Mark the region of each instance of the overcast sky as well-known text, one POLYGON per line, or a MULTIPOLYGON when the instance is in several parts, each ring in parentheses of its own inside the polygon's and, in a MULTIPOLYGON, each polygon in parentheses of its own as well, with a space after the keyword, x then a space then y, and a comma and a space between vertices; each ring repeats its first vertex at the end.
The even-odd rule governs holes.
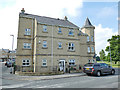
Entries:
POLYGON ((25 7, 25 12, 28 13, 42 16, 46 16, 56 18, 64 18, 64 16, 67 16, 69 21, 70 21, 75 24, 81 28, 84 25, 86 17, 88 17, 93 25, 95 26, 95 39, 96 53, 98 54, 101 49, 106 49, 104 48, 108 45, 107 40, 107 39, 111 38, 112 35, 117 35, 118 33, 118 0, 107 0, 109 2, 104 2, 105 0, 0 0, 0 43, 0 49, 4 48, 5 49, 11 49, 12 47, 12 38, 10 35, 10 34, 14 34, 15 38, 14 47, 15 50, 17 47, 17 41, 18 23, 19 13, 23 7, 24 9, 25 7))

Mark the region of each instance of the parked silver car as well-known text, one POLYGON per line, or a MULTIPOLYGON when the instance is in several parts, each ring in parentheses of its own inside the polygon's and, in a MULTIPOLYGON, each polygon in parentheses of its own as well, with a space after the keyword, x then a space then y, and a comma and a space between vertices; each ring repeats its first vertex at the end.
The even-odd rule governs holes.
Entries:
POLYGON ((115 73, 115 69, 111 67, 113 66, 111 66, 107 65, 109 64, 103 63, 88 63, 86 64, 85 64, 83 68, 83 72, 87 74, 88 75, 95 75, 100 76, 104 74, 110 74, 114 75, 115 73))

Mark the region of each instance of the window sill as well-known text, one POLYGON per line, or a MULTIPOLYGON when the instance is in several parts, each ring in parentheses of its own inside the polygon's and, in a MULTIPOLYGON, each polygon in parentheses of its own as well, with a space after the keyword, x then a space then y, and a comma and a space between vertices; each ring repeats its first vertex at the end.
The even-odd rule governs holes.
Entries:
POLYGON ((30 67, 30 65, 22 65, 22 67, 30 67))
POLYGON ((56 49, 62 50, 64 48, 58 48, 56 49))
POLYGON ((75 52, 75 50, 68 50, 68 52, 75 52))
POLYGON ((48 33, 48 31, 41 31, 44 33, 48 33))
POLYGON ((47 66, 41 66, 41 68, 47 68, 47 66))
POLYGON ((30 48, 31 49, 27 48, 24 48, 21 50, 33 50, 30 48))
POLYGON ((58 33, 59 35, 63 35, 63 33, 58 33))
POLYGON ((32 36, 30 35, 25 35, 24 33, 24 36, 32 36))
POLYGON ((67 35, 70 36, 74 37, 74 35, 67 35))
POLYGON ((48 47, 42 47, 42 49, 48 49, 48 47))
POLYGON ((86 42, 89 43, 94 43, 96 42, 88 41, 86 42))
POLYGON ((95 52, 86 52, 89 54, 95 54, 95 52))

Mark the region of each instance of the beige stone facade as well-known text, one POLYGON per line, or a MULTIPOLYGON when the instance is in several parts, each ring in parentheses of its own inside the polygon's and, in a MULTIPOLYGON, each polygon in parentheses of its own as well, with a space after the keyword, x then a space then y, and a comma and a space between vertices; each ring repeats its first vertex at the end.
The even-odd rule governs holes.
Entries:
POLYGON ((76 66, 76 69, 78 69, 88 62, 96 62, 96 60, 92 57, 95 55, 95 51, 94 32, 94 26, 92 27, 85 27, 85 26, 80 30, 78 29, 81 29, 77 26, 73 24, 65 18, 65 20, 63 19, 58 19, 40 16, 35 15, 27 14, 22 11, 23 12, 19 14, 19 26, 18 30, 17 47, 17 52, 16 63, 17 67, 19 67, 18 71, 25 71, 44 72, 51 72, 55 70, 62 71, 66 72, 70 66, 76 66), (89 36, 89 41, 87 41, 87 37, 89 36), (88 52, 88 51, 88 46, 90 50, 90 52, 88 52), (92 39, 94 40, 92 42, 91 38, 92 39))

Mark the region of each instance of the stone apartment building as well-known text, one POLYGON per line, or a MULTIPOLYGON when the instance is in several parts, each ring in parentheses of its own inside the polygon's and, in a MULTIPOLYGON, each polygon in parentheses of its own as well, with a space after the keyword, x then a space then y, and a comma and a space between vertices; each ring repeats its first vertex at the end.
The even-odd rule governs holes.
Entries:
POLYGON ((19 15, 19 25, 18 29, 17 46, 16 65, 17 65, 18 71, 24 71, 43 72, 51 72, 55 70, 62 71, 66 72, 67 71, 69 67, 76 66, 76 69, 80 69, 80 67, 89 62, 96 62, 95 57, 94 59, 95 51, 94 30, 95 28, 91 23, 88 18, 86 20, 84 25, 81 29, 68 20, 66 16, 65 17, 64 19, 45 17, 46 16, 41 16, 30 14, 25 13, 25 11, 26 10, 22 9, 20 14, 19 15))
POLYGON ((16 58, 16 50, 12 50, 14 51, 7 49, 2 49, 4 48, 0 49, 0 61, 8 61, 12 59, 13 60, 17 59, 16 58))

